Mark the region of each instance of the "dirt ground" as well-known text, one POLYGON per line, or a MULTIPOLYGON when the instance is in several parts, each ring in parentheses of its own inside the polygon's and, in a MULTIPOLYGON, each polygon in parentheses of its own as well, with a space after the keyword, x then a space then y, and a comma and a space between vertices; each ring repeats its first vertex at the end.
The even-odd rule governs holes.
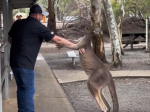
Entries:
MULTIPOLYGON (((117 91, 120 107, 120 111, 118 112, 149 112, 150 110, 149 104, 150 100, 150 79, 148 78, 118 78, 114 79, 117 91)), ((89 92, 87 88, 86 81, 79 81, 81 82, 66 83, 61 85, 69 100, 75 110, 75 112, 101 112, 98 105, 89 92)), ((76 60, 76 64, 75 68, 72 66, 71 59, 67 57, 66 51, 70 50, 65 48, 59 50, 56 49, 54 44, 51 44, 43 43, 42 47, 40 51, 43 55, 47 63, 53 71, 54 70, 63 70, 65 69, 75 71, 80 70, 83 68, 81 66, 78 57, 76 60)), ((141 48, 145 45, 142 44, 141 45, 137 45, 134 50, 130 50, 130 46, 125 49, 125 54, 126 55, 122 56, 123 60, 123 70, 148 70, 150 69, 150 65, 146 63, 149 62, 149 53, 145 53, 145 51, 141 48)), ((109 43, 106 43, 106 48, 105 46, 106 52, 106 56, 108 61, 111 61, 111 54, 110 50, 109 43)), ((107 88, 104 88, 104 93, 112 108, 111 97, 110 99, 110 94, 107 88)), ((69 73, 67 74, 63 74, 65 75, 69 75, 69 73)))
MULTIPOLYGON (((149 104, 150 100, 150 86, 149 88, 150 83, 150 79, 129 79, 125 78, 127 79, 116 79, 114 80, 115 82, 118 98, 119 104, 119 112, 150 112, 150 108, 149 104)), ((88 91, 86 81, 81 81, 83 82, 76 82, 72 83, 62 84, 62 88, 63 88, 69 100, 74 108, 76 112, 103 112, 101 111, 100 111, 99 107, 96 102, 88 91)), ((112 103, 108 89, 109 88, 105 88, 103 91, 104 94, 112 109, 112 103)), ((110 111, 113 112, 112 110, 110 111)))
MULTIPOLYGON (((69 49, 65 48, 58 50, 55 48, 55 44, 43 43, 42 47, 40 51, 40 53, 42 53, 46 60, 48 64, 52 64, 51 69, 62 69, 81 70, 82 68, 80 63, 79 58, 76 58, 76 66, 73 68, 71 61, 71 58, 68 58, 67 53, 68 50, 69 52, 69 49)), ((122 55, 123 68, 121 69, 119 68, 113 70, 148 70, 150 69, 150 65, 149 65, 146 63, 150 62, 150 53, 144 52, 146 51, 142 48, 145 46, 145 43, 139 43, 141 44, 134 45, 134 50, 132 50, 131 51, 130 46, 124 49, 125 53, 125 55, 122 55)), ((105 50, 106 58, 108 62, 111 62, 112 56, 110 47, 110 43, 105 43, 105 50)), ((77 54, 78 56, 78 51, 75 51, 77 54)))
MULTIPOLYGON (((150 100, 150 79, 148 78, 118 78, 114 79, 118 96, 120 107, 120 111, 118 112, 150 112, 150 108, 149 104, 150 100)), ((69 100, 76 112, 101 112, 98 105, 89 92, 86 85, 86 81, 79 81, 81 82, 77 82, 62 84, 61 85, 69 100)), ((79 59, 77 57, 76 61, 76 65, 74 68, 72 65, 71 60, 67 55, 66 51, 70 50, 65 48, 58 50, 56 49, 54 44, 52 43, 46 43, 44 42, 40 50, 40 53, 42 53, 47 63, 53 71, 57 69, 62 70, 66 69, 74 71, 77 70, 82 70, 79 59)), ((125 54, 126 55, 122 56, 123 66, 122 70, 150 70, 150 65, 146 64, 150 61, 150 54, 145 52, 146 51, 142 48, 145 46, 145 43, 141 43, 134 46, 134 50, 130 50, 130 46, 125 48, 125 54)), ((77 38, 83 35, 82 31, 81 33, 73 29, 74 27, 72 27, 64 31, 60 34, 63 34, 65 38, 70 39, 79 39, 77 38)), ((112 59, 110 45, 108 37, 105 42, 105 49, 107 61, 111 62, 111 57, 112 59)), ((107 88, 106 87, 103 91, 111 106, 112 108, 112 105, 110 95, 107 88)), ((125 27, 126 30, 131 28, 135 29, 135 23, 134 25, 129 27, 130 26, 125 27)), ((145 28, 140 26, 137 30, 138 32, 139 28, 141 32, 145 28)), ((126 24, 134 24, 130 22, 126 24)), ((76 53, 78 52, 77 50, 76 53)))

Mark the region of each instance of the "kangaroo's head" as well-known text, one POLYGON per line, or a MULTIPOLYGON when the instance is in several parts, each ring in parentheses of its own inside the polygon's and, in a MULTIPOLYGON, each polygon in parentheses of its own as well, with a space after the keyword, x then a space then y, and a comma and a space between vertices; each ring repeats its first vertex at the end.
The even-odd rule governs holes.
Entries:
POLYGON ((90 35, 90 36, 94 35, 94 32, 92 27, 86 27, 84 31, 85 36, 86 35, 90 35))

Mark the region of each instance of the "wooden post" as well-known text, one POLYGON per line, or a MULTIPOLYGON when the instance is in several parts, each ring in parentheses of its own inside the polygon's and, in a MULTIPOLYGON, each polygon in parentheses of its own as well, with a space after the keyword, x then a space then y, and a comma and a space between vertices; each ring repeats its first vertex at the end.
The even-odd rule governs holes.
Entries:
POLYGON ((144 51, 149 51, 149 48, 148 43, 149 45, 148 40, 148 18, 146 18, 146 50, 144 51))
POLYGON ((134 35, 132 35, 134 34, 130 35, 130 42, 131 50, 133 50, 133 41, 134 35))

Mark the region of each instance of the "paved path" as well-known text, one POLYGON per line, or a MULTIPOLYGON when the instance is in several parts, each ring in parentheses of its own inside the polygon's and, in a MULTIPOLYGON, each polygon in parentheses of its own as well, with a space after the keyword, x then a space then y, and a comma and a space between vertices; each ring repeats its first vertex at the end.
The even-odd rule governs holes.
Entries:
MULTIPOLYGON (((43 55, 39 55, 36 63, 35 70, 35 86, 36 90, 34 100, 35 98, 35 112, 75 112, 68 100, 66 96, 61 87, 57 81, 51 70, 42 56, 43 55)), ((14 80, 10 82, 10 99, 8 100, 4 100, 3 103, 3 112, 17 112, 17 108, 16 91, 16 85, 14 80)))
MULTIPOLYGON (((87 80, 88 77, 87 76, 84 71, 81 71, 77 70, 79 71, 65 70, 53 70, 54 73, 59 83, 64 83, 73 82, 87 80)), ((131 78, 131 77, 135 78, 150 77, 150 70, 135 70, 133 71, 129 70, 126 70, 122 71, 110 71, 113 77, 116 78, 131 78)))

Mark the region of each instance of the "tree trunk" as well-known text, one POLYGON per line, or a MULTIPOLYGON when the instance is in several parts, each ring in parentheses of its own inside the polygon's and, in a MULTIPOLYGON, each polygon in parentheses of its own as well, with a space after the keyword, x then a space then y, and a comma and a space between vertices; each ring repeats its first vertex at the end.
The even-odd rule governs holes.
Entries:
POLYGON ((54 6, 55 0, 48 0, 48 10, 49 14, 48 23, 47 27, 56 34, 57 34, 56 29, 56 24, 55 15, 54 6))
POLYGON ((101 0, 103 1, 104 9, 105 13, 108 26, 110 36, 112 44, 112 66, 115 67, 122 67, 121 53, 119 41, 118 32, 117 26, 114 15, 112 7, 110 3, 110 0, 101 0))
POLYGON ((125 14, 124 6, 125 4, 125 0, 122 0, 122 5, 120 11, 119 22, 118 27, 119 41, 121 50, 121 54, 124 55, 123 47, 122 42, 122 28, 123 18, 125 14))
POLYGON ((61 18, 59 7, 57 7, 57 17, 60 22, 61 18))
POLYGON ((93 49, 94 51, 97 56, 97 58, 98 56, 100 60, 105 63, 107 62, 106 60, 105 53, 104 44, 103 37, 101 22, 101 17, 100 19, 101 15, 100 17, 101 13, 100 4, 102 4, 98 1, 100 0, 90 0, 91 2, 91 21, 93 29, 95 32, 93 39, 92 37, 93 49))
POLYGON ((79 15, 80 21, 81 23, 82 13, 82 3, 81 2, 83 1, 79 0, 76 0, 76 1, 78 8, 79 15))

